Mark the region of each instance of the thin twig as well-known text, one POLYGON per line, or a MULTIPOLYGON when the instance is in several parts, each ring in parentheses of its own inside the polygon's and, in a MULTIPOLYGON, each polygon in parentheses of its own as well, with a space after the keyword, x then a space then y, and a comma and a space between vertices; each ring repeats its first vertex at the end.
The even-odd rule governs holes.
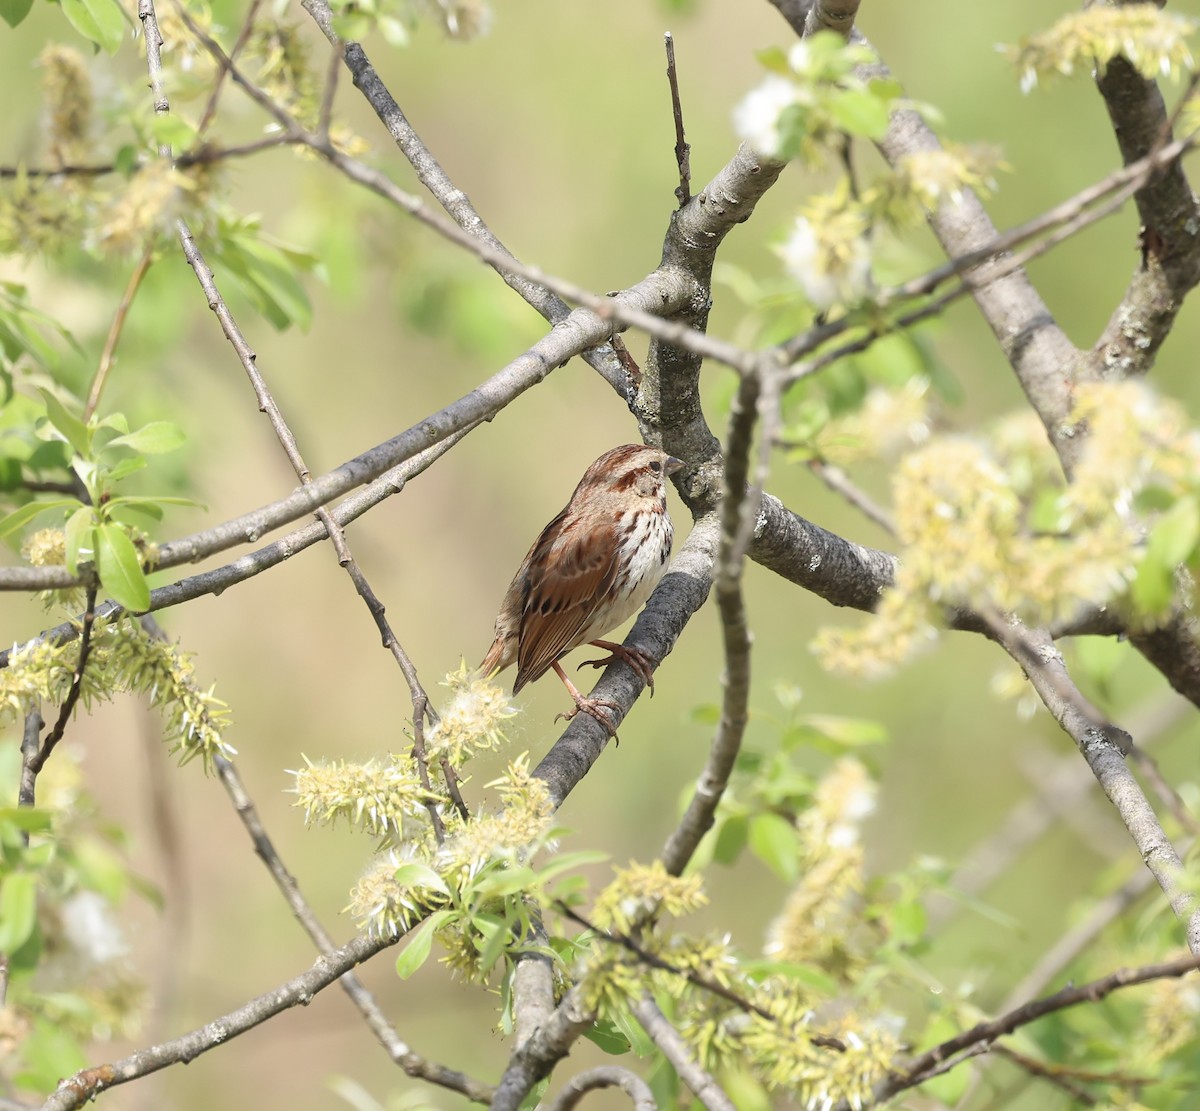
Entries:
MULTIPOLYGON (((145 979, 152 985, 147 1017, 141 1034, 152 1041, 160 1041, 169 1035, 180 993, 183 969, 178 953, 187 950, 191 936, 193 903, 186 864, 185 840, 181 828, 178 800, 174 798, 170 762, 161 732, 148 713, 142 712, 138 731, 146 766, 152 839, 160 861, 162 904, 161 934, 171 940, 159 948, 153 967, 145 969, 145 979)), ((162 1085, 147 1080, 139 1085, 136 1107, 143 1111, 154 1111, 163 1105, 162 1085)), ((166 635, 151 616, 145 615, 138 622, 150 636, 165 641, 166 635)))
POLYGON ((889 513, 853 482, 843 470, 818 458, 808 460, 808 467, 829 489, 840 496, 870 520, 891 535, 895 535, 895 526, 889 513))
POLYGON ((93 581, 87 588, 86 604, 81 623, 79 654, 68 692, 61 706, 55 723, 36 754, 28 762, 29 773, 34 777, 38 775, 63 735, 68 721, 80 697, 86 667, 91 649, 97 591, 97 584, 93 581))
POLYGON ((1149 870, 1139 865, 1126 882, 1116 890, 1095 902, 1086 917, 1063 934, 1028 973, 1010 991, 1000 1007, 1001 1011, 1009 1011, 1044 990, 1054 981, 1084 952, 1090 948, 1105 928, 1139 902, 1154 886, 1154 877, 1149 870))
POLYGON ((682 1038, 649 995, 644 995, 630 1006, 631 1011, 647 1034, 670 1063, 680 1078, 708 1111, 737 1111, 732 1100, 716 1081, 694 1058, 682 1038))
POLYGON ((717 563, 716 592, 720 615, 725 659, 721 716, 713 738, 710 753, 685 812, 664 846, 660 856, 668 873, 680 876, 712 822, 733 770, 749 716, 750 664, 751 638, 747 622, 741 586, 743 558, 759 505, 761 488, 748 494, 750 453, 760 391, 758 379, 743 377, 731 412, 729 437, 725 452, 725 484, 720 514, 721 538, 717 563))
MULTIPOLYGON (((324 957, 330 957, 337 952, 332 939, 303 895, 296 880, 284 863, 267 832, 235 765, 219 755, 214 763, 219 777, 251 839, 255 852, 266 867, 299 923, 324 957)), ((400 1037, 370 992, 352 971, 341 976, 339 983, 390 1057, 407 1075, 459 1092, 475 1102, 488 1103, 493 1092, 491 1087, 455 1070, 448 1069, 417 1054, 400 1037)))
MULTIPOLYGON (((254 577, 326 539, 328 535, 320 521, 310 523, 232 562, 151 590, 149 607, 143 612, 152 613, 210 594, 219 594, 230 587, 254 577)), ((349 524, 385 499, 403 490, 408 481, 420 474, 478 425, 474 424, 391 469, 331 509, 335 520, 342 526, 349 524)), ((79 635, 79 618, 60 624, 17 646, 15 652, 21 652, 42 641, 63 645, 79 635)), ((113 621, 126 611, 118 604, 109 600, 97 608, 97 621, 113 621)), ((0 668, 7 667, 15 649, 0 650, 0 668)))
MULTIPOLYGON (((43 723, 40 711, 36 708, 30 708, 26 714, 22 733, 21 754, 22 765, 18 794, 18 807, 31 807, 35 806, 36 774, 31 765, 38 752, 38 739, 43 723)), ((7 996, 10 969, 8 953, 0 953, 0 1008, 4 1007, 7 996)), ((27 847, 29 843, 29 833, 24 829, 21 833, 21 840, 27 847)))
POLYGON ((573 1111, 588 1092, 609 1087, 618 1087, 629 1096, 635 1111, 657 1111, 658 1106, 654 1098, 652 1090, 646 1082, 629 1070, 618 1066, 597 1066, 573 1077, 553 1099, 541 1105, 545 1111, 573 1111))
MULTIPOLYGON (((197 140, 202 139, 208 128, 215 118, 219 101, 224 88, 227 70, 220 68, 217 73, 209 96, 197 127, 197 140)), ((254 30, 254 24, 263 0, 251 0, 236 41, 230 52, 230 58, 237 59, 254 30)))
POLYGON ((1008 1012, 996 1019, 981 1023, 925 1052, 907 1064, 903 1072, 894 1073, 876 1087, 874 1094, 876 1101, 883 1101, 932 1077, 939 1066, 964 1051, 979 1047, 986 1048, 998 1039, 1049 1014, 1085 1003, 1096 1003, 1120 989, 1160 979, 1181 977, 1200 967, 1200 957, 1189 956, 1171 961, 1129 969, 1121 969, 1107 976, 1076 987, 1068 987, 1048 997, 1027 1003, 1008 1012))
POLYGON ((1050 1066, 1033 1058, 1002 1045, 994 1045, 991 1051, 1013 1063, 1033 1077, 1045 1080, 1070 1095, 1074 1101, 1088 1107, 1096 1106, 1099 1100, 1084 1088, 1069 1077, 1060 1074, 1050 1066))
MULTIPOLYGON (((747 1013, 752 1013, 771 1022, 778 1022, 778 1016, 766 1008, 719 982, 690 969, 678 967, 644 947, 632 936, 603 929, 561 900, 556 900, 555 907, 560 913, 587 929, 599 939, 625 948, 647 966, 678 976, 697 987, 723 999, 747 1013)), ((843 1053, 847 1045, 840 1039, 826 1035, 805 1032, 803 1036, 814 1045, 843 1053)))
POLYGON ((140 1049, 117 1061, 84 1069, 62 1081, 42 1106, 42 1111, 74 1111, 105 1090, 143 1077, 171 1065, 189 1063, 200 1055, 225 1044, 288 1009, 309 1004, 314 997, 352 969, 400 940, 400 936, 373 936, 361 934, 331 953, 318 958, 310 969, 290 979, 276 988, 205 1024, 173 1039, 140 1049))
POLYGON ((343 63, 342 51, 340 45, 332 45, 327 66, 318 118, 317 133, 321 138, 328 141, 333 110, 338 84, 338 79, 343 63))
POLYGON ((1189 809, 1186 802, 1175 788, 1164 777, 1155 759, 1139 744, 1132 748, 1129 755, 1131 760, 1137 765, 1143 776, 1183 830, 1193 836, 1200 836, 1200 821, 1189 809))
MULTIPOLYGON (((261 411, 267 415, 277 438, 302 485, 311 485, 312 476, 302 456, 298 444, 261 371, 257 357, 221 294, 212 271, 184 221, 178 220, 179 236, 184 254, 221 326, 223 333, 234 349, 253 388, 261 411)), ((315 511, 332 543, 339 563, 348 574, 380 631, 383 644, 397 662, 408 685, 413 708, 414 754, 423 786, 428 792, 431 786, 424 754, 424 719, 436 720, 415 666, 396 636, 385 616, 385 609, 351 553, 343 531, 324 505, 315 511)), ((224 55, 184 8, 177 4, 178 13, 189 31, 213 51, 225 70, 233 71, 233 57, 224 55)), ((432 799, 426 804, 438 843, 444 841, 444 825, 436 803, 432 799)), ((238 74, 238 83, 247 87, 247 80, 238 74)))
POLYGON ((37 756, 39 748, 39 736, 44 723, 40 709, 35 707, 27 711, 23 729, 21 748, 22 766, 18 797, 18 807, 33 807, 36 802, 36 784, 37 774, 32 765, 37 756))
POLYGON ((676 141, 674 151, 679 174, 679 183, 674 192, 681 209, 691 200, 690 187, 690 145, 686 141, 683 117, 676 65, 673 35, 669 32, 665 32, 664 39, 667 61, 667 76, 669 81, 676 141))
MULTIPOLYGON (((370 450, 313 483, 310 488, 225 524, 216 535, 212 530, 161 547, 159 567, 199 559, 303 515, 356 485, 346 475, 351 470, 361 475, 358 481, 367 481, 405 456, 401 441, 437 442, 443 434, 438 428, 452 421, 481 394, 478 389, 395 439, 370 450)), ((610 311, 625 323, 646 329, 669 343, 681 345, 743 371, 757 365, 757 356, 721 343, 691 329, 668 323, 664 328, 649 328, 650 310, 674 313, 688 296, 681 284, 668 290, 669 274, 658 271, 607 303, 610 311), (640 303, 645 309, 626 311, 629 306, 640 303)), ((602 339, 603 328, 587 336, 579 346, 561 342, 571 331, 559 328, 487 383, 492 386, 519 366, 538 381, 566 359, 602 339), (554 353, 541 349, 554 346, 554 353)), ((0 589, 56 589, 75 584, 63 568, 21 568, 0 568, 0 589)), ((1102 193, 1112 181, 1129 182, 1183 151, 1187 145, 1176 143, 1104 179, 1102 193)), ((787 381, 814 373, 836 359, 869 346, 879 337, 874 333, 789 370, 787 381)), ((976 265, 1002 248, 1003 237, 941 270, 953 270, 961 264, 976 265)), ((522 380, 512 393, 470 415, 472 420, 486 419, 534 381, 522 380)), ((828 339, 834 323, 784 346, 785 355, 794 344, 804 341, 801 351, 828 339)), ((899 321, 897 327, 934 315, 944 305, 923 308, 899 321)), ((377 191, 396 199, 387 187, 379 185, 377 191)), ((297 136, 286 136, 278 141, 299 142, 297 136)), ((961 294, 954 290, 948 301, 961 294)))
MULTIPOLYGON (((358 43, 344 43, 334 30, 334 15, 326 0, 302 0, 302 4, 352 74, 354 85, 362 94, 415 172, 417 178, 460 229, 501 252, 510 259, 514 258, 473 206, 466 192, 454 183, 413 128, 358 43)), ((536 311, 552 324, 560 324, 570 313, 569 305, 544 286, 497 267, 497 274, 536 311)), ((581 352, 581 357, 629 403, 633 395, 625 386, 620 366, 607 342, 601 342, 581 352)))
POLYGON ((979 613, 991 636, 1018 662, 1048 710, 1075 743, 1123 821, 1147 867, 1153 873, 1185 931, 1190 950, 1200 956, 1200 911, 1195 894, 1189 888, 1181 859, 1164 832, 1153 809, 1124 760, 1132 742, 1129 734, 1109 721, 1083 695, 1075 685, 1054 642, 1044 630, 1030 629, 982 609, 979 613))
MULTIPOLYGON (((214 278, 183 220, 177 222, 183 251, 225 333, 237 353, 254 388, 262 410, 269 415, 278 438, 303 483, 310 477, 294 438, 257 367, 257 361, 216 286, 214 278)), ((332 940, 321 926, 270 841, 232 763, 218 755, 216 768, 259 854, 300 921, 326 959, 336 955, 332 940)), ((489 1099, 492 1090, 464 1075, 429 1062, 413 1053, 399 1038, 370 994, 348 970, 342 978, 343 986, 390 1055, 409 1073, 461 1092, 482 1103, 489 1099)), ((349 571, 383 633, 384 639, 400 662, 413 693, 416 726, 418 733, 429 704, 411 663, 383 618, 383 608, 354 562, 341 529, 329 511, 323 507, 318 510, 319 521, 334 544, 340 563, 349 571)), ((160 42, 152 0, 141 0, 139 11, 148 35, 160 42)), ((156 60, 149 57, 152 86, 158 91, 156 60)), ((156 113, 170 110, 165 95, 156 97, 156 113)), ((435 829, 441 834, 440 818, 434 811, 435 829)), ((190 17, 181 10, 182 17, 191 25, 190 17)), ((90 615, 95 591, 88 601, 90 615)))
MULTIPOLYGON (((1053 766, 1041 770, 1032 778, 1037 792, 1017 802, 998 825, 961 856, 947 886, 948 891, 978 895, 991 885, 1020 855, 1048 832, 1058 820, 1071 813, 1079 813, 1094 795, 1095 780, 1088 767, 1079 763, 1078 754, 1073 752, 1057 758, 1053 766)), ((1146 704, 1132 711, 1128 719, 1130 733, 1140 739, 1134 751, 1141 751, 1180 719, 1191 708, 1181 699, 1156 696, 1146 704)), ((962 903, 945 895, 927 902, 930 926, 936 930, 961 907, 962 903)), ((1039 979, 1021 989, 1012 1005, 1043 990, 1049 980, 1039 979)), ((1153 876, 1139 866, 1134 877, 1141 885, 1137 891, 1144 892, 1153 881, 1153 876)))
POLYGON ((134 269, 119 302, 109 329, 96 371, 93 377, 83 413, 84 422, 88 421, 96 411, 104 387, 114 361, 115 353, 128 314, 136 294, 152 263, 155 249, 155 242, 151 236, 142 255, 134 269))
POLYGON ((1007 1045, 997 1044, 992 1047, 992 1051, 1012 1060, 1037 1075, 1056 1080, 1060 1078, 1078 1080, 1085 1083, 1104 1084, 1122 1087, 1136 1088, 1150 1085, 1155 1082, 1155 1078, 1145 1076, 1067 1066, 1061 1064, 1038 1061, 1018 1052, 1007 1045))

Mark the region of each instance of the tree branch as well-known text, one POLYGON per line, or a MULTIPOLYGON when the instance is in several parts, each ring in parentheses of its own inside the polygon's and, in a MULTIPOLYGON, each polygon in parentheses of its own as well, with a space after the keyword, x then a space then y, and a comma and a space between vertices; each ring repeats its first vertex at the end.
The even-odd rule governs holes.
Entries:
MULTIPOLYGON (((273 542, 230 563, 151 590, 149 608, 144 612, 151 613, 209 594, 219 594, 230 587, 253 577, 327 538, 325 526, 318 521, 301 527, 273 542)), ((421 473, 477 425, 472 425, 388 471, 332 509, 333 518, 341 526, 348 524, 388 497, 401 492, 409 480, 421 473)), ((79 634, 79 620, 73 620, 44 631, 30 641, 15 647, 18 652, 43 639, 58 644, 66 643, 79 634)), ((96 618, 99 622, 113 620, 126 611, 112 600, 97 607, 96 618)), ((0 650, 0 668, 8 666, 13 649, 0 650)))
POLYGON ((681 1079, 708 1111, 736 1111, 733 1102, 711 1075, 704 1070, 694 1059, 680 1036, 649 995, 645 995, 631 1005, 631 1010, 647 1034, 667 1059, 681 1079))
MULTIPOLYGON (((668 656, 690 618, 703 603, 712 584, 720 529, 715 516, 696 521, 687 539, 627 636, 625 644, 638 647, 660 662, 668 656)), ((604 727, 589 715, 577 715, 535 768, 534 775, 546 782, 555 805, 560 805, 596 761, 609 739, 604 727)), ((644 688, 644 681, 628 666, 618 660, 607 668, 590 695, 618 704, 614 725, 620 724, 644 688)))
MULTIPOLYGON (((725 489, 720 510, 721 536, 717 561, 716 592, 725 658, 721 715, 706 764, 683 816, 660 854, 668 874, 680 876, 712 822, 739 753, 749 715, 751 633, 748 627, 741 585, 745 554, 761 498, 761 488, 748 495, 749 457, 760 389, 756 378, 743 378, 732 407, 729 436, 725 454, 725 489)), ((772 437, 763 437, 768 449, 772 437)))
POLYGON ((1187 943, 1193 953, 1200 955, 1200 908, 1179 856, 1163 830, 1152 807, 1123 759, 1132 742, 1128 733, 1108 721, 1074 685, 1057 648, 1045 630, 1027 630, 1021 625, 983 614, 993 637, 1020 665, 1047 708, 1077 745, 1101 786, 1117 810, 1147 866, 1154 875, 1185 930, 1187 943))
POLYGON ((808 36, 822 30, 831 30, 845 38, 851 33, 861 0, 814 0, 809 8, 803 24, 803 35, 808 36))
POLYGON ((95 621, 95 605, 98 585, 93 581, 87 588, 85 611, 80 624, 80 645, 77 663, 72 676, 71 684, 54 725, 35 755, 30 758, 26 766, 29 773, 35 780, 64 733, 68 722, 80 696, 92 642, 92 633, 95 621))
MULTIPOLYGON (((1084 371, 1095 379, 1121 378, 1149 371, 1187 294, 1200 282, 1200 203, 1193 193, 1179 160, 1164 165, 1140 187, 1135 198, 1141 223, 1140 239, 1141 255, 1129 285, 1105 329, 1088 354, 1084 371)), ((1129 165, 1168 143, 1172 134, 1172 123, 1157 83, 1142 76, 1126 58, 1117 56, 1096 74, 1096 84, 1103 98, 1124 164, 1129 165)), ((1195 78, 1183 98, 1195 88, 1195 78)))
POLYGON ((589 1091, 610 1087, 619 1087, 632 1101, 635 1111, 657 1111, 658 1106, 649 1085, 639 1077, 627 1069, 611 1065, 592 1068, 572 1078, 553 1100, 543 1104, 544 1111, 572 1111, 589 1091))
POLYGON ((85 1069, 60 1082, 57 1089, 43 1104, 42 1111, 71 1111, 82 1106, 106 1089, 129 1082, 174 1064, 185 1064, 255 1027, 285 1010, 310 1003, 315 996, 356 966, 399 941, 401 936, 371 936, 362 934, 329 954, 319 957, 310 969, 205 1025, 168 1041, 142 1049, 114 1062, 85 1069))
POLYGON ((909 1063, 903 1073, 893 1074, 877 1086, 873 1096, 877 1102, 882 1102, 900 1092, 916 1086, 935 1075, 939 1065, 961 1052, 980 1046, 986 1047, 998 1039, 1049 1014, 1081 1004, 1098 1002, 1117 990, 1159 979, 1180 977, 1200 967, 1200 957, 1189 956, 1164 963, 1117 971, 1101 979, 1076 987, 1068 987, 1046 998, 1027 1003, 994 1020, 981 1023, 922 1054, 909 1063))
MULTIPOLYGON (((214 760, 217 773, 260 858, 301 926, 324 957, 336 957, 337 949, 300 890, 294 877, 284 864, 266 830, 235 766, 219 754, 214 760)), ((494 1093, 493 1088, 455 1070, 448 1069, 417 1054, 402 1040, 374 998, 355 973, 348 971, 337 980, 393 1062, 408 1075, 460 1093, 476 1103, 489 1103, 494 1093)))

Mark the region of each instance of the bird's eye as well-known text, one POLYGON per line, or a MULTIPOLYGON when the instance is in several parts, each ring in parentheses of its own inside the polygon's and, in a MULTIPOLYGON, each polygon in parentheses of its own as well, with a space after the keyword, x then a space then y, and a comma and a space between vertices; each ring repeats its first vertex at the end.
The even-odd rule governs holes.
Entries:
POLYGON ((662 469, 662 464, 657 461, 653 461, 649 464, 650 470, 658 474, 662 469))

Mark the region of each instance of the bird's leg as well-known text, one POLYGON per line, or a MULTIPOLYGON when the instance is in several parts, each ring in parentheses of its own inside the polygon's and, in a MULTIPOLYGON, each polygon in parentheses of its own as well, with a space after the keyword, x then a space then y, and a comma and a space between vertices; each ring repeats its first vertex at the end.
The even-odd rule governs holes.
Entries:
POLYGON ((659 662, 643 650, 604 640, 597 639, 587 643, 612 653, 608 658, 585 661, 579 664, 577 669, 586 666, 599 668, 606 667, 615 658, 620 659, 632 668, 644 682, 653 696, 654 687, 653 676, 654 670, 659 662))
POLYGON ((559 664, 555 662, 552 667, 566 687, 575 704, 575 709, 570 712, 557 715, 555 720, 561 719, 570 720, 581 710, 593 717, 605 728, 608 735, 619 741, 615 727, 605 708, 620 712, 621 708, 619 704, 610 700, 589 698, 581 694, 567 676, 559 664))

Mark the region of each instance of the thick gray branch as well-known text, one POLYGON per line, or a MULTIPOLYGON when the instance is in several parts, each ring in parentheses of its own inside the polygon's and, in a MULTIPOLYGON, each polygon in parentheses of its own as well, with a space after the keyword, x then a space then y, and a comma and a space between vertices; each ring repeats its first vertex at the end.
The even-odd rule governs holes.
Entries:
MULTIPOLYGON (((1141 224, 1141 253, 1128 288, 1086 362, 1086 372, 1097 378, 1122 378, 1147 371, 1152 366, 1158 350, 1168 334, 1185 297, 1200 281, 1200 207, 1178 159, 1161 168, 1137 192, 1136 201, 1141 224)), ((1156 83, 1143 77, 1124 57, 1116 57, 1096 78, 1125 166, 1136 162, 1170 140, 1170 122, 1162 95, 1156 83)))
MULTIPOLYGON (((635 645, 660 662, 668 655, 687 623, 706 598, 712 584, 719 537, 719 525, 715 516, 699 519, 625 640, 626 644, 635 645)), ((578 714, 533 772, 547 783, 556 805, 561 803, 597 760, 609 739, 603 726, 589 715, 578 714)), ((592 696, 615 702, 621 707, 614 724, 618 726, 645 685, 633 669, 619 662, 610 666, 592 691, 592 696)))

